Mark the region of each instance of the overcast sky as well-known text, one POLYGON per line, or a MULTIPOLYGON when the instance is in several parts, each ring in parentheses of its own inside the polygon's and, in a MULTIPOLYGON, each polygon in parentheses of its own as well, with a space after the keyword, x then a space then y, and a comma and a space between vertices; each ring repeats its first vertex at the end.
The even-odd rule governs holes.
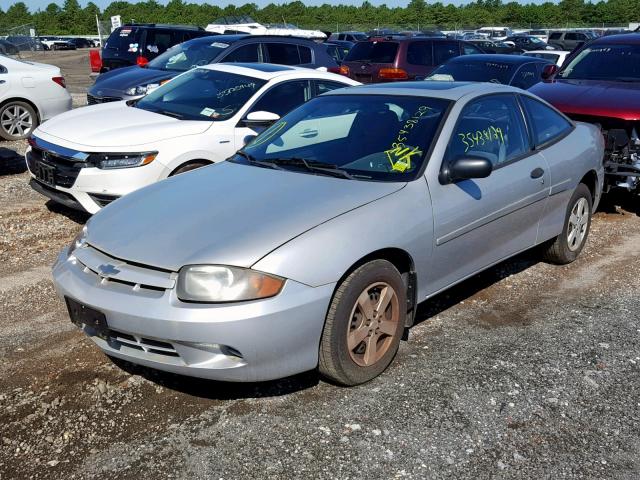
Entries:
MULTIPOLYGON (((65 0, 23 0, 32 12, 40 9, 44 9, 50 3, 54 2, 62 6, 65 0)), ((360 5, 363 0, 343 0, 339 1, 333 0, 304 0, 304 3, 310 5, 320 5, 324 3, 335 4, 341 4, 339 3, 360 5)), ((371 4, 378 5, 384 3, 391 7, 407 5, 409 0, 370 0, 371 4)), ((223 6, 230 4, 241 5, 246 3, 250 3, 251 0, 218 0, 217 4, 223 6)), ((281 0, 253 0, 258 6, 262 7, 270 3, 285 3, 281 0)), ((112 0, 92 0, 103 10, 112 0)), ((12 0, 0 0, 0 6, 5 10, 15 1, 12 0)), ((445 4, 450 3, 456 4, 467 3, 471 0, 440 0, 445 4)), ((213 0, 184 0, 190 3, 201 3, 210 2, 213 0)), ((545 0, 527 0, 520 3, 541 3, 545 0)), ((84 6, 88 2, 85 0, 79 0, 80 4, 84 6)), ((162 4, 166 4, 168 0, 157 0, 162 4)))

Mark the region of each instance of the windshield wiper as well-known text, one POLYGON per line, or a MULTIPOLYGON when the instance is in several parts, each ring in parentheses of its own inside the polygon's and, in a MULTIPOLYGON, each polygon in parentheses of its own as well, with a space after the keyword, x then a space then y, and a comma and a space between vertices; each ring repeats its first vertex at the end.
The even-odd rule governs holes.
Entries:
POLYGON ((249 164, 267 168, 279 170, 283 170, 283 168, 276 164, 269 161, 263 161, 255 159, 256 158, 242 150, 240 150, 235 153, 241 156, 247 160, 249 164))
POLYGON ((339 168, 335 165, 322 162, 313 161, 309 161, 303 158, 297 157, 291 157, 287 158, 281 158, 269 159, 269 161, 277 165, 285 165, 302 166, 308 171, 351 180, 354 177, 346 171, 339 168))

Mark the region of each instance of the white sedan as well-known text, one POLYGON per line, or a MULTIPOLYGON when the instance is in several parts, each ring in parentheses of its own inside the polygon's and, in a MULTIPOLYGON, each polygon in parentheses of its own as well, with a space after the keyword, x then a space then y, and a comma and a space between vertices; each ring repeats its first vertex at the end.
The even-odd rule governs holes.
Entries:
POLYGON ((26 137, 42 122, 58 114, 71 109, 72 99, 66 88, 65 81, 59 68, 54 66, 18 60, 0 54, 0 137, 6 140, 18 140, 26 137))
POLYGON ((571 52, 567 51, 557 50, 534 50, 522 53, 522 55, 527 56, 545 59, 550 61, 554 63, 559 67, 561 67, 566 59, 570 54, 571 52))
MULTIPOLYGON (((180 75, 138 100, 99 104, 69 112, 38 128, 31 137, 26 157, 34 189, 57 202, 93 213, 114 200, 130 192, 173 175, 224 160, 244 146, 247 141, 294 108, 321 93, 359 83, 344 76, 302 68, 268 64, 214 64, 193 69, 180 75)), ((318 133, 310 130, 306 135, 310 138, 318 133)))

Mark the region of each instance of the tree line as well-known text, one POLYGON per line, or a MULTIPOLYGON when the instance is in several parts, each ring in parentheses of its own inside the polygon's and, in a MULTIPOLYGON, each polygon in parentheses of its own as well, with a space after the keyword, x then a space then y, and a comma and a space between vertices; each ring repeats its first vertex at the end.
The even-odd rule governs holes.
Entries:
POLYGON ((5 9, 0 8, 0 33, 9 34, 15 27, 29 25, 37 30, 39 35, 96 34, 96 14, 102 20, 107 20, 113 15, 121 15, 123 22, 175 23, 205 26, 218 17, 230 15, 248 15, 262 23, 293 23, 303 27, 311 27, 331 31, 355 28, 368 29, 377 27, 392 26, 410 29, 437 27, 443 29, 456 29, 486 25, 501 25, 517 27, 540 27, 622 25, 640 20, 640 0, 614 0, 591 2, 580 0, 562 0, 558 3, 524 4, 514 2, 504 3, 500 0, 478 0, 459 6, 438 2, 428 3, 424 0, 412 0, 404 7, 389 7, 384 4, 377 6, 365 1, 360 5, 332 5, 308 6, 298 0, 284 4, 271 3, 262 8, 252 3, 239 6, 229 5, 223 8, 217 5, 188 3, 181 0, 170 0, 165 6, 154 0, 132 3, 125 1, 114 1, 103 10, 91 1, 83 8, 77 0, 65 0, 62 7, 55 3, 50 3, 44 10, 30 11, 24 2, 17 2, 5 9))

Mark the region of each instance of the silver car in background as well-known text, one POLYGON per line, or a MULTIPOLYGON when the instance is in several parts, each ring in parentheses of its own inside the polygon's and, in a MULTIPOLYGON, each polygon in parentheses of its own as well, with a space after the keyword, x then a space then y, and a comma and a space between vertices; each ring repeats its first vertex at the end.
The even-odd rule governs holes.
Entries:
POLYGON ((325 378, 345 386, 366 382, 384 371, 395 356, 401 336, 413 322, 417 304, 463 280, 534 245, 545 244, 545 258, 560 265, 575 260, 586 242, 592 213, 600 199, 603 180, 603 138, 594 126, 573 122, 546 103, 522 90, 500 85, 425 81, 339 89, 312 100, 276 122, 228 161, 160 182, 121 198, 95 215, 58 259, 52 271, 58 293, 65 299, 72 320, 109 355, 165 371, 219 380, 250 381, 273 379, 317 368, 325 378))

